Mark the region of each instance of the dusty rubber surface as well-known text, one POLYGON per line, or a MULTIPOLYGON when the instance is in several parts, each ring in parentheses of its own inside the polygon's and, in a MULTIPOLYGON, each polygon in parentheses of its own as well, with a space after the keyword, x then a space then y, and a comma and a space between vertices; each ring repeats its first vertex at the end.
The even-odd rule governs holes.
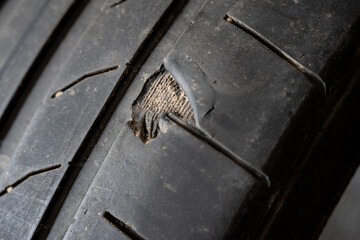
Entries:
POLYGON ((204 1, 139 0, 115 1, 40 1, 17 3, 8 0, 0 4, 0 44, 0 122, 1 126, 0 167, 0 238, 10 239, 306 239, 317 236, 349 178, 358 164, 356 145, 360 142, 356 111, 358 91, 359 41, 359 16, 360 4, 356 1, 274 1, 270 4, 259 1, 204 1), (172 77, 167 84, 150 85, 157 73, 172 77), (147 102, 139 102, 143 95, 147 102))

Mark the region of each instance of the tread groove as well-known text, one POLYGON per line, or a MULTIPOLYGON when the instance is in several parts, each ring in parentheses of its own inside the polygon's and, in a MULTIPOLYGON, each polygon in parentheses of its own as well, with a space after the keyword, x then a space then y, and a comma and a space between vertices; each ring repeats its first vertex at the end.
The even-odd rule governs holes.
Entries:
POLYGON ((0 11, 2 9, 5 4, 7 0, 0 0, 0 11))

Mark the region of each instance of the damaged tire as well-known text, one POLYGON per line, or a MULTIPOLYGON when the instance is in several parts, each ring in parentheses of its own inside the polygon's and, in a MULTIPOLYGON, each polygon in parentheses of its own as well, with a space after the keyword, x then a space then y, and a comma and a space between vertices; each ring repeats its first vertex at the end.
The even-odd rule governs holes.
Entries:
POLYGON ((358 107, 360 103, 359 68, 359 23, 360 3, 354 0, 340 1, 274 1, 142 0, 112 1, 88 0, 23 0, 0 2, 0 239, 316 239, 344 189, 358 165, 360 134, 358 107))

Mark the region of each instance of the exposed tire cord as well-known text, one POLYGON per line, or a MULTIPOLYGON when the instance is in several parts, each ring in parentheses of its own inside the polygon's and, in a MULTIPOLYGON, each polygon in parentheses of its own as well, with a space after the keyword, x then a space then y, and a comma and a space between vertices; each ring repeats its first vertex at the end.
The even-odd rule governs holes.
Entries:
POLYGON ((6 135, 16 117, 25 101, 35 84, 38 78, 47 65, 48 62, 51 58, 64 38, 71 27, 86 5, 90 0, 76 0, 70 7, 57 25, 33 62, 23 78, 14 95, 13 95, 2 116, 0 116, 0 126, 2 126, 0 130, 0 144, 6 135))
POLYGON ((74 157, 71 163, 52 198, 34 234, 31 239, 46 239, 52 225, 68 193, 80 170, 82 165, 86 160, 116 108, 133 80, 146 60, 165 34, 178 14, 179 15, 189 0, 178 1, 174 0, 165 11, 163 15, 158 20, 155 25, 136 52, 114 88, 109 98, 106 102, 103 108, 91 127, 74 157))

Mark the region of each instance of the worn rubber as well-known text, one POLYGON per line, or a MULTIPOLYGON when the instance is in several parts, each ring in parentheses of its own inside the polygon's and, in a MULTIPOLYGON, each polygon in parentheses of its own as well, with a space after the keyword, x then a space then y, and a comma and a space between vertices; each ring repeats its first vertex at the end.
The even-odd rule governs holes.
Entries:
MULTIPOLYGON (((0 3, 0 239, 304 239, 316 239, 349 180, 359 164, 360 133, 358 107, 360 103, 360 21, 360 2, 353 0, 340 1, 280 0, 269 2, 257 0, 229 0, 221 1, 199 0, 133 0, 111 1, 89 0, 30 0, 13 1, 7 0, 0 3), (169 109, 163 100, 150 105, 165 104, 162 110, 147 108, 139 102, 155 82, 164 75, 177 80, 165 93, 173 97, 169 109), (177 108, 189 108, 178 100, 191 105, 190 115, 185 118, 177 108)), ((156 96, 145 98, 155 102, 156 96)))

